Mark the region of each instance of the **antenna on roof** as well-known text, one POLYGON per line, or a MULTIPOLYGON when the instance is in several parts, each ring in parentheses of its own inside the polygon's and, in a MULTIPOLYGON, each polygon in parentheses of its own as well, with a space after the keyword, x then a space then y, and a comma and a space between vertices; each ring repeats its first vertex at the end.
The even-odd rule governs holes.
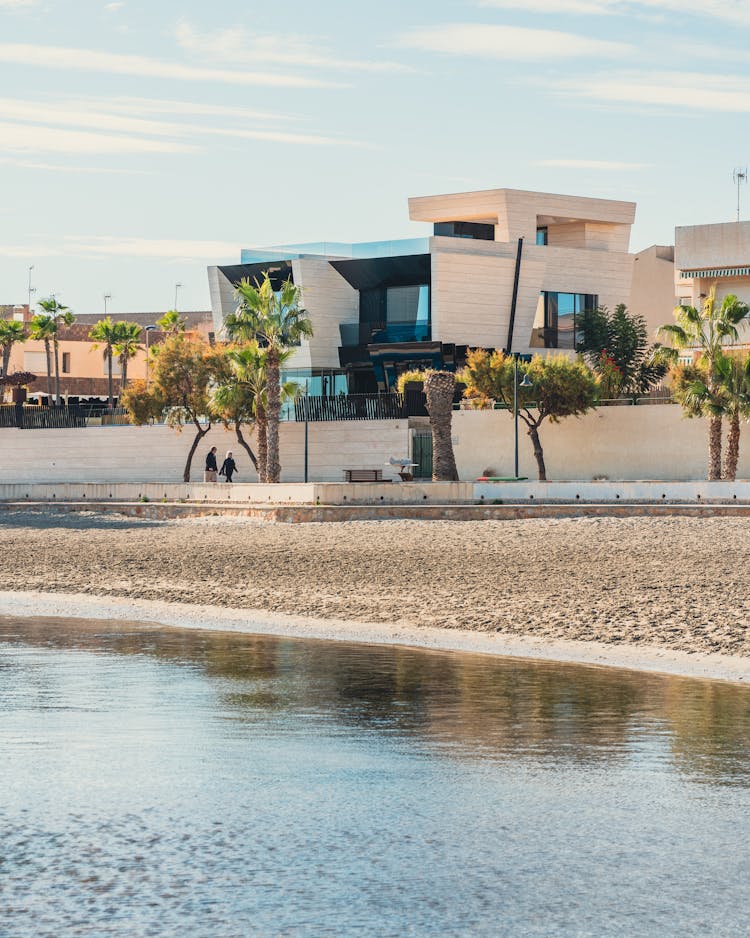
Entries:
POLYGON ((733 172, 733 180, 737 187, 737 222, 740 222, 740 185, 743 183, 747 183, 748 179, 748 167, 743 168, 735 168, 733 172))

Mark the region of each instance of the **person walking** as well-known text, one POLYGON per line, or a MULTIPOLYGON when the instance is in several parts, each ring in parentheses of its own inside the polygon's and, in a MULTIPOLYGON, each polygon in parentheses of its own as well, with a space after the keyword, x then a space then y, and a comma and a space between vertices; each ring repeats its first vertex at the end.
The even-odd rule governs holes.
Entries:
POLYGON ((211 448, 206 457, 204 476, 204 482, 210 483, 214 483, 218 481, 217 476, 217 459, 216 455, 217 451, 217 447, 215 446, 211 448))
POLYGON ((233 475, 237 470, 236 464, 232 456, 232 451, 227 451, 225 459, 219 472, 219 475, 225 476, 226 482, 231 483, 233 475))

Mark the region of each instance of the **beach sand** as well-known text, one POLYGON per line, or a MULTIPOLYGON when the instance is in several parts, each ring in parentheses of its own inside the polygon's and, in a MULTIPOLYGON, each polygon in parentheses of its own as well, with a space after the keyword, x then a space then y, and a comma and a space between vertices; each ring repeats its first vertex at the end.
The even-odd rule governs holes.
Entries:
POLYGON ((600 663, 750 680, 750 529, 745 519, 664 517, 554 519, 474 522, 398 521, 284 525, 221 517, 171 521, 147 521, 90 513, 63 515, 42 511, 10 512, 1 516, 0 614, 97 616, 162 621, 168 623, 370 641, 383 641, 600 663), (31 592, 80 594, 76 600, 62 598, 20 596, 31 592))

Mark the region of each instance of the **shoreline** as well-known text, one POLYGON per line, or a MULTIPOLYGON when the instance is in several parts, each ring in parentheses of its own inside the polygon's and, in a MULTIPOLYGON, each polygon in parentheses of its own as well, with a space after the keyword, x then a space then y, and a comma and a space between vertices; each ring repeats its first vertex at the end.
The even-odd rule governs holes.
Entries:
POLYGON ((382 623, 331 618, 320 618, 260 610, 134 598, 108 597, 79 593, 0 590, 0 618, 32 618, 99 619, 173 628, 293 638, 408 647, 440 652, 476 654, 544 662, 631 670, 652 674, 729 682, 750 686, 750 658, 716 653, 688 652, 657 645, 625 643, 620 644, 539 637, 521 637, 502 633, 408 625, 398 622, 382 623))

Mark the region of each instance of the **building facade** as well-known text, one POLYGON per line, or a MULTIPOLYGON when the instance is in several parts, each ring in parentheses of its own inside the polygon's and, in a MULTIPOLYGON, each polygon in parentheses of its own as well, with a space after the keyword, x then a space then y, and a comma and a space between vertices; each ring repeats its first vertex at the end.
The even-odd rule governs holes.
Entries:
MULTIPOLYGON (((575 347, 577 317, 587 308, 630 303, 637 257, 628 251, 635 203, 504 189, 409 199, 409 218, 432 227, 426 237, 401 241, 354 244, 319 243, 242 250, 241 264, 208 268, 215 330, 220 334, 225 316, 236 308, 235 285, 244 278, 253 281, 267 271, 277 285, 288 277, 302 288, 304 304, 313 322, 314 336, 296 351, 289 367, 296 377, 312 381, 311 393, 377 391, 393 387, 400 371, 417 367, 456 368, 462 365, 467 348, 483 347, 523 353, 575 347)), ((664 283, 664 317, 673 307, 673 272, 670 257, 663 266, 655 268, 664 283)), ((650 258, 644 257, 639 269, 653 275, 650 258)))

